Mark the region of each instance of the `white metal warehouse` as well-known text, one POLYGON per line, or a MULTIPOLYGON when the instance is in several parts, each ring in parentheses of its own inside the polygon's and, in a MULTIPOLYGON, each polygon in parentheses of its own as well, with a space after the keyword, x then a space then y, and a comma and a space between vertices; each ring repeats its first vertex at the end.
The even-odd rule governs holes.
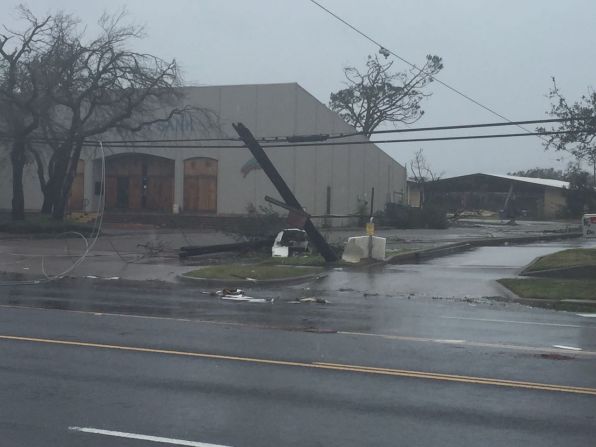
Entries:
MULTIPOLYGON (((150 147, 153 143, 122 147, 106 146, 106 209, 127 212, 174 212, 223 215, 245 214, 249 208, 265 205, 264 195, 279 197, 269 180, 246 148, 180 148, 190 143, 181 140, 204 138, 215 135, 237 138, 231 123, 242 122, 258 137, 348 133, 355 132, 352 127, 296 83, 256 85, 185 87, 182 103, 210 110, 217 117, 218 125, 212 132, 190 119, 176 119, 166 125, 161 125, 135 138, 171 140, 162 147, 150 147)), ((371 188, 375 187, 375 209, 382 209, 386 201, 403 202, 406 198, 406 169, 374 144, 326 146, 322 143, 318 146, 271 148, 265 150, 306 211, 314 215, 355 213, 359 199, 369 200, 371 188)), ((86 149, 82 155, 70 202, 70 210, 97 210, 101 177, 101 156, 97 150, 86 149)), ((25 205, 28 210, 40 210, 42 198, 34 166, 28 166, 25 173, 25 205)), ((11 201, 10 167, 4 166, 0 182, 0 208, 9 209, 11 201)), ((237 143, 204 141, 193 145, 224 146, 237 143)), ((333 142, 365 141, 362 136, 337 140, 333 142)))

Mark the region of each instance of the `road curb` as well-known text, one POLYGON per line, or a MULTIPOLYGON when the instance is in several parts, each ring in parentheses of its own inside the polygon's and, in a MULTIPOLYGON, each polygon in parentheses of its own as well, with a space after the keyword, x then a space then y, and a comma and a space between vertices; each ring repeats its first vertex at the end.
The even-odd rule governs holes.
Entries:
POLYGON ((508 288, 502 284, 498 280, 494 280, 494 285, 495 283, 497 287, 505 296, 503 301, 510 302, 514 302, 520 304, 529 306, 549 309, 553 309, 555 305, 562 302, 562 300, 541 299, 535 298, 525 298, 521 297, 508 288))
POLYGON ((484 246, 496 246, 510 244, 521 244, 533 242, 560 240, 571 239, 581 237, 583 233, 577 232, 570 233, 552 234, 546 235, 506 237, 474 239, 431 248, 402 253, 397 254, 385 260, 385 263, 392 264, 402 264, 413 261, 418 263, 420 260, 443 256, 468 250, 472 248, 484 246))

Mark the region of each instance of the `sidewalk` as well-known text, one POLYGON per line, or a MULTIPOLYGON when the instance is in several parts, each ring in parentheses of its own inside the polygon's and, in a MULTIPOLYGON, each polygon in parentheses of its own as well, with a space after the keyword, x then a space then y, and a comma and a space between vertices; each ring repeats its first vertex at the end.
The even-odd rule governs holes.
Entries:
MULTIPOLYGON (((179 274, 192 270, 192 266, 181 264, 178 258, 178 249, 183 245, 204 245, 234 242, 234 238, 226 234, 212 231, 178 231, 155 229, 115 229, 107 226, 95 245, 83 262, 67 276, 111 278, 117 277, 121 279, 175 281, 179 274)), ((57 275, 66 270, 85 252, 85 241, 80 237, 58 238, 51 236, 44 238, 2 234, 0 241, 0 272, 23 274, 33 278, 44 278, 42 261, 49 276, 57 275)))
MULTIPOLYGON (((116 278, 135 280, 156 280, 174 282, 178 275, 194 269, 193 265, 185 265, 178 260, 178 249, 184 245, 208 245, 235 242, 233 235, 211 230, 188 230, 156 229, 146 225, 106 225, 96 244, 85 260, 67 276, 85 277, 116 278)), ((509 226, 480 222, 466 222, 444 230, 431 230, 415 229, 411 230, 383 229, 377 231, 377 235, 387 238, 387 249, 395 252, 428 249, 481 238, 491 238, 550 235, 556 232, 565 232, 571 229, 571 224, 552 222, 523 222, 515 226, 509 226)), ((0 237, 0 272, 22 274, 30 278, 43 278, 42 259, 48 276, 57 275, 68 269, 85 252, 85 241, 75 236, 66 239, 49 236, 44 238, 2 233, 0 237)), ((342 244, 348 237, 364 233, 357 229, 323 230, 330 243, 342 244)))

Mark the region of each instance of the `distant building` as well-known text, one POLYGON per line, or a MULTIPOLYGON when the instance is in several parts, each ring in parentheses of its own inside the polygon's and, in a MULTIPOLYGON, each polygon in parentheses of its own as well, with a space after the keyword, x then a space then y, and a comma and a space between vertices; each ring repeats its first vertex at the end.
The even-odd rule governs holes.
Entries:
MULTIPOLYGON (((210 110, 217 118, 217 128, 208 129, 193 120, 178 119, 139 135, 136 139, 166 139, 165 147, 156 147, 151 143, 114 147, 106 143, 106 209, 110 212, 154 212, 169 213, 176 212, 215 215, 238 215, 266 204, 264 196, 280 197, 247 148, 183 148, 179 146, 227 146, 239 143, 227 141, 189 142, 185 140, 217 136, 238 138, 231 125, 235 121, 244 123, 257 138, 264 137, 323 134, 352 133, 355 129, 296 83, 280 84, 192 87, 181 89, 184 95, 180 105, 191 105, 210 110)), ((322 145, 318 146, 273 148, 265 150, 306 211, 314 215, 355 213, 359 200, 369 200, 371 188, 375 188, 375 210, 382 210, 386 201, 406 202, 406 169, 374 144, 340 145, 322 145)), ((98 207, 101 177, 101 156, 96 149, 86 149, 82 155, 70 198, 70 211, 94 211, 98 207)), ((28 166, 25 173, 25 202, 27 210, 39 210, 43 201, 34 166, 28 166)), ((9 209, 11 201, 11 176, 9 167, 5 166, 0 181, 0 208, 9 209)), ((330 140, 336 143, 367 140, 361 136, 330 140)), ((105 139, 119 139, 112 134, 105 139)), ((282 137, 277 143, 287 143, 282 137)))
MULTIPOLYGON (((555 180, 492 174, 478 173, 447 178, 425 183, 424 190, 425 200, 439 202, 447 207, 451 211, 465 211, 486 210, 496 212, 512 213, 518 216, 525 216, 538 219, 547 219, 559 217, 562 210, 566 205, 565 190, 569 189, 569 182, 555 180)), ((408 181, 408 198, 410 206, 420 206, 420 185, 414 182, 408 181)))

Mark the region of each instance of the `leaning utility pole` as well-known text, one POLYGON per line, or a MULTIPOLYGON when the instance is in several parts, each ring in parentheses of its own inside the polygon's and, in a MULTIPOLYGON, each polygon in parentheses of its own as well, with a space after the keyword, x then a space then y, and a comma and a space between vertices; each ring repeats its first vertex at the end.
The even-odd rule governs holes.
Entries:
MULTIPOLYGON (((302 210, 302 207, 273 164, 261 146, 255 139, 250 130, 241 123, 234 123, 233 126, 241 139, 246 145, 265 173, 269 178, 287 205, 298 210, 302 210)), ((304 225, 304 229, 308 235, 310 240, 322 255, 326 262, 334 262, 339 259, 335 253, 308 217, 304 225)))

